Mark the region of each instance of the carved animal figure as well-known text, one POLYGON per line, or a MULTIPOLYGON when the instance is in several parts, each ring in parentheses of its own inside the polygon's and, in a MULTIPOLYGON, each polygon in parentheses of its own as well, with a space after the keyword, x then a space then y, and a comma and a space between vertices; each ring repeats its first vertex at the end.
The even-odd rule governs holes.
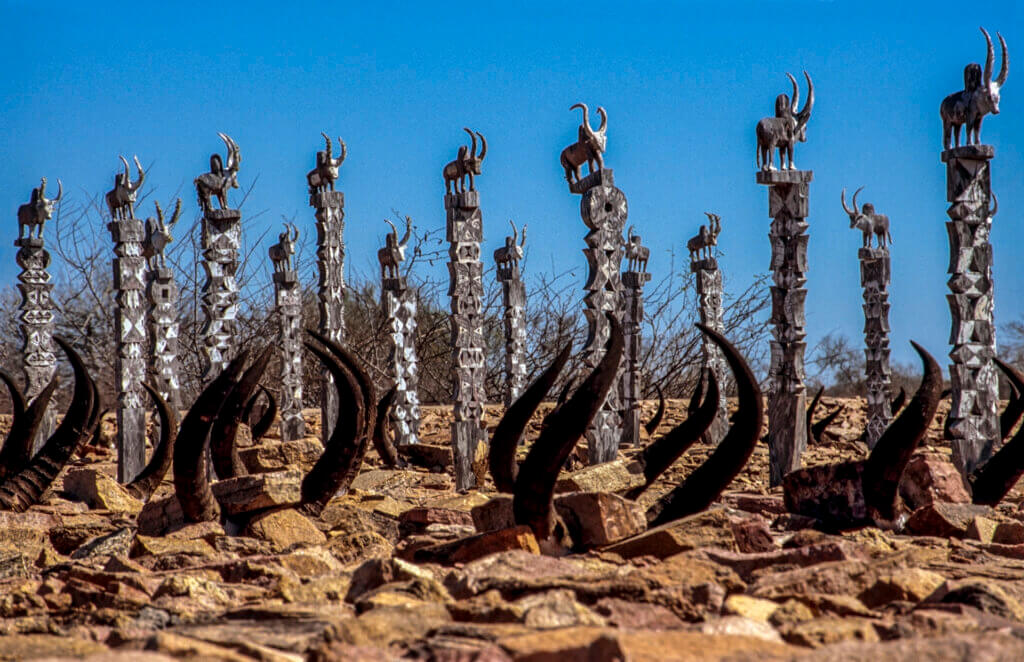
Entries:
POLYGON ((631 225, 628 230, 624 252, 627 259, 627 270, 632 271, 638 271, 642 273, 646 273, 650 252, 649 248, 642 245, 642 240, 641 236, 633 233, 634 227, 631 225))
POLYGON ((48 200, 45 196, 47 180, 43 176, 40 186, 33 189, 28 203, 19 206, 17 214, 19 226, 19 239, 30 238, 37 238, 41 239, 45 221, 52 217, 55 204, 62 199, 62 183, 58 179, 58 193, 56 197, 48 200))
POLYGON ((396 226, 389 220, 385 219, 386 223, 391 227, 391 231, 386 237, 385 247, 378 250, 378 258, 381 268, 381 278, 397 279, 400 277, 399 268, 400 263, 405 260, 405 248, 411 234, 411 217, 406 216, 406 228, 403 238, 399 241, 396 226))
POLYGON ((299 232, 296 226, 290 223, 284 223, 285 231, 279 234, 279 239, 277 243, 269 247, 268 252, 269 257, 273 265, 275 273, 282 273, 293 269, 293 256, 295 252, 295 243, 299 237, 299 232))
POLYGON ((232 188, 239 188, 237 178, 240 162, 240 151, 236 143, 230 137, 223 133, 218 133, 227 147, 228 152, 226 168, 224 165, 219 154, 213 154, 210 158, 210 172, 201 175, 194 180, 201 209, 205 212, 212 209, 211 198, 216 195, 221 210, 227 208, 227 191, 232 188))
POLYGON ((510 218, 509 222, 513 229, 513 236, 506 236, 504 246, 494 251, 493 258, 499 270, 504 268, 509 269, 517 267, 524 256, 523 246, 525 245, 527 225, 524 225, 521 241, 517 246, 518 234, 517 229, 513 221, 510 218))
POLYGON ((717 245, 717 237, 721 231, 720 222, 720 216, 705 211, 710 221, 710 228, 702 224, 697 235, 688 240, 687 245, 689 252, 691 261, 712 257, 711 252, 711 248, 717 245))
POLYGON ((311 194, 334 190, 334 184, 339 175, 339 168, 347 156, 347 148, 343 140, 339 136, 338 141, 341 148, 341 155, 336 159, 332 159, 332 141, 325 132, 320 133, 324 137, 326 144, 326 150, 316 152, 316 167, 307 174, 308 187, 311 194))
POLYGON ((145 234, 143 242, 143 257, 147 259, 150 268, 162 268, 166 266, 166 258, 164 252, 168 244, 174 241, 170 231, 179 219, 182 203, 179 197, 169 223, 165 221, 159 202, 155 202, 157 218, 150 217, 146 219, 145 228, 145 234))
POLYGON ((581 169, 583 164, 587 163, 590 174, 603 169, 603 153, 606 149, 607 114, 603 107, 598 107, 597 112, 601 117, 601 123, 597 130, 593 130, 589 123, 588 108, 586 104, 578 103, 570 107, 570 110, 581 107, 583 115, 582 123, 578 131, 578 141, 563 150, 560 158, 561 164, 565 171, 565 177, 570 183, 577 182, 581 179, 581 169))
POLYGON ((462 193, 466 191, 465 181, 468 176, 470 192, 475 190, 474 176, 482 173, 482 163, 487 153, 487 144, 485 139, 479 132, 475 133, 467 128, 463 130, 468 133, 472 142, 471 149, 462 144, 458 151, 457 158, 444 166, 443 173, 446 189, 446 193, 451 194, 453 185, 455 193, 462 193), (481 150, 479 156, 476 155, 477 143, 478 136, 481 143, 481 150))
POLYGON ((115 175, 114 188, 106 194, 106 201, 112 218, 117 219, 134 218, 134 205, 138 191, 145 179, 145 174, 136 155, 133 160, 138 170, 138 178, 136 182, 132 183, 128 161, 121 155, 120 158, 124 165, 124 171, 115 175))
POLYGON ((774 150, 778 150, 781 169, 796 169, 792 159, 795 142, 806 142, 806 127, 810 117, 814 101, 814 88, 810 77, 805 70, 804 74, 808 85, 808 97, 803 109, 798 112, 799 90, 796 80, 791 74, 787 73, 793 87, 793 96, 791 101, 784 93, 776 98, 776 117, 762 118, 756 126, 757 148, 757 166, 762 170, 775 170, 773 159, 774 150))
POLYGON ((850 219, 850 227, 858 229, 863 233, 863 248, 871 248, 871 238, 873 233, 877 238, 878 248, 887 248, 892 239, 889 233, 889 220, 888 215, 876 214, 872 203, 864 203, 862 207, 858 209, 857 196, 864 187, 860 187, 854 193, 852 203, 854 208, 850 209, 845 202, 845 187, 841 194, 841 202, 843 207, 850 219))
POLYGON ((980 67, 977 63, 968 64, 964 71, 964 89, 945 97, 940 106, 940 114, 943 124, 943 143, 945 149, 960 146, 960 135, 961 127, 966 126, 966 145, 980 143, 980 131, 983 118, 987 114, 999 114, 1000 89, 1006 80, 1008 72, 1008 50, 1004 39, 997 33, 1001 45, 1002 55, 1001 71, 993 82, 994 49, 991 38, 985 29, 981 28, 987 43, 987 55, 983 74, 980 67))

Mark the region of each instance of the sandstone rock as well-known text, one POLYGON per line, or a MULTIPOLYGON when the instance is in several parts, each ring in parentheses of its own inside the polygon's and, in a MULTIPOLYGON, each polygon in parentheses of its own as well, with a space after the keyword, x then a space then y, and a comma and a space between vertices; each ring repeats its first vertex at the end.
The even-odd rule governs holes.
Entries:
POLYGON ((793 662, 831 662, 839 659, 845 662, 918 662, 925 659, 931 662, 954 662, 990 660, 995 661, 1024 659, 1024 641, 1009 635, 998 633, 989 633, 984 636, 959 635, 932 639, 916 638, 879 643, 850 642, 827 646, 816 651, 793 658, 793 662))
POLYGON ((961 474, 957 469, 945 456, 935 453, 918 453, 913 456, 905 469, 899 485, 899 492, 912 511, 935 502, 971 504, 971 497, 965 485, 961 474))
POLYGON ((594 606, 594 610, 598 615, 602 616, 607 624, 618 628, 652 630, 681 629, 685 627, 684 622, 669 609, 661 605, 642 602, 632 602, 612 597, 600 599, 594 606))
POLYGON ((784 640, 795 645, 817 648, 831 644, 850 641, 867 642, 878 642, 880 639, 872 621, 856 618, 846 618, 824 617, 798 623, 780 628, 780 632, 784 640))
POLYGON ((400 607, 381 607, 369 610, 355 618, 343 619, 332 629, 331 637, 340 643, 358 646, 371 646, 386 647, 393 643, 412 642, 426 638, 428 633, 451 624, 451 619, 443 604, 422 604, 414 608, 400 607))
POLYGON ((421 530, 425 527, 432 524, 443 524, 467 526, 473 526, 473 518, 469 512, 437 507, 416 507, 405 511, 398 517, 400 525, 404 525, 404 530, 421 530))
POLYGON ((723 613, 741 616, 754 621, 767 623, 772 615, 779 607, 778 603, 772 601, 739 594, 727 597, 723 606, 723 613))
POLYGON ((0 511, 0 550, 12 553, 16 553, 31 562, 37 558, 44 549, 50 545, 49 530, 57 524, 57 518, 39 513, 31 510, 23 513, 17 513, 0 511))
POLYGON ((937 573, 919 568, 899 568, 888 572, 882 573, 872 585, 858 595, 859 600, 866 606, 870 608, 878 607, 892 602, 899 601, 918 603, 924 600, 937 589, 944 584, 945 580, 943 576, 937 573))
POLYGON ((241 449, 239 453, 240 458, 248 473, 263 473, 289 469, 298 469, 304 472, 313 466, 323 452, 323 447, 317 439, 313 438, 304 439, 263 445, 241 449))
POLYGON ((453 465, 453 457, 451 445, 437 445, 425 443, 418 443, 398 447, 399 453, 408 460, 411 464, 431 470, 441 471, 453 465))
POLYGON ((152 637, 146 645, 147 649, 168 654, 176 658, 199 659, 221 662, 249 662, 252 658, 227 648, 195 639, 168 632, 159 632, 152 637))
POLYGON ((572 627, 545 632, 531 633, 498 639, 498 645, 508 653, 516 662, 578 662, 622 660, 626 659, 612 632, 596 627, 572 627))
POLYGON ((732 568, 747 582, 757 570, 777 565, 804 567, 829 562, 851 560, 862 556, 853 552, 850 545, 839 542, 828 542, 798 548, 746 554, 715 549, 706 549, 705 554, 716 563, 732 568))
POLYGON ((738 547, 741 552, 753 553, 758 552, 769 552, 776 548, 775 542, 767 523, 761 516, 738 519, 734 519, 730 525, 738 547))
POLYGON ((491 590, 497 590, 507 597, 560 588, 587 587, 618 580, 629 571, 619 565, 593 558, 576 557, 556 558, 516 550, 488 556, 468 563, 464 568, 450 572, 444 582, 450 593, 459 600, 491 590))
POLYGON ((604 545, 633 536, 646 530, 647 523, 644 509, 637 503, 614 494, 603 492, 578 492, 560 495, 554 501, 556 510, 566 524, 571 538, 576 544, 586 548, 604 545))
POLYGON ((1024 523, 1019 522, 1002 522, 998 524, 990 542, 1007 545, 1016 545, 1024 543, 1024 523))
POLYGON ((998 524, 997 522, 988 518, 979 516, 972 518, 965 531, 965 538, 979 541, 983 543, 992 543, 998 524))
POLYGON ((540 549, 532 531, 527 525, 515 527, 477 534, 448 543, 444 543, 416 550, 414 557, 418 562, 435 562, 445 564, 466 563, 495 553, 513 550, 520 550, 534 554, 540 554, 540 549))
POLYGON ((136 535, 130 551, 130 557, 136 557, 147 555, 156 556, 168 554, 185 555, 201 557, 213 556, 214 548, 204 540, 166 537, 155 537, 136 535))
POLYGON ((775 629, 765 621, 738 616, 729 615, 703 623, 698 626, 698 631, 707 635, 723 635, 751 637, 771 642, 783 643, 783 639, 775 629))
POLYGON ((968 605, 991 615, 1024 623, 1024 607, 1013 597, 990 580, 972 578, 961 581, 953 581, 946 583, 939 592, 941 596, 938 601, 947 604, 961 604, 968 605))
POLYGON ((76 469, 68 472, 63 479, 63 490, 76 499, 86 503, 91 507, 120 513, 139 514, 143 504, 136 498, 130 494, 115 480, 106 474, 94 469, 76 469))
POLYGON ((135 534, 134 530, 129 527, 124 527, 109 534, 95 538, 82 545, 71 554, 72 559, 84 559, 102 556, 128 556, 135 534))
POLYGON ((604 619, 577 602, 574 593, 566 588, 528 596, 516 601, 516 606, 522 611, 524 624, 528 627, 543 630, 581 626, 604 625, 604 619))
POLYGON ((967 503, 943 503, 937 502, 921 507, 914 511, 906 523, 907 530, 917 535, 964 538, 967 533, 967 528, 975 517, 983 517, 990 516, 993 510, 986 506, 979 506, 967 503))
POLYGON ((12 660, 21 660, 60 657, 83 658, 87 656, 107 653, 108 648, 100 643, 67 636, 46 634, 17 634, 3 637, 0 641, 0 649, 6 658, 12 660))
POLYGON ((481 505, 472 508, 471 515, 476 530, 481 533, 515 526, 512 505, 512 496, 498 495, 481 505))
POLYGON ((244 530, 244 534, 256 538, 266 540, 279 550, 286 550, 298 545, 314 545, 326 543, 327 537, 311 521, 294 509, 288 508, 262 513, 252 518, 244 530))
POLYGON ((433 581, 434 577, 430 572, 416 565, 397 559, 380 558, 367 561, 360 565, 353 573, 349 590, 345 598, 346 602, 353 603, 366 593, 387 584, 416 580, 433 581))
POLYGON ((723 495, 722 502, 739 510, 760 515, 770 519, 777 515, 781 515, 787 512, 784 500, 778 496, 739 492, 723 495))
POLYGON ((801 599, 804 596, 799 596, 795 598, 787 600, 780 605, 772 613, 769 618, 769 622, 777 627, 782 627, 812 620, 817 616, 816 611, 809 606, 801 599))
POLYGON ((556 482, 555 493, 576 492, 613 492, 620 493, 644 484, 643 473, 631 471, 633 462, 620 458, 609 462, 589 466, 564 475, 556 482))
POLYGON ((724 510, 714 508, 649 530, 636 536, 608 546, 603 549, 627 559, 642 556, 654 556, 660 558, 665 558, 686 550, 705 547, 719 547, 730 550, 736 551, 738 546, 732 532, 730 518, 724 510))
POLYGON ((275 472, 243 476, 222 480, 213 484, 213 492, 224 513, 228 515, 237 515, 275 507, 297 504, 301 497, 300 488, 303 474, 296 470, 275 472))

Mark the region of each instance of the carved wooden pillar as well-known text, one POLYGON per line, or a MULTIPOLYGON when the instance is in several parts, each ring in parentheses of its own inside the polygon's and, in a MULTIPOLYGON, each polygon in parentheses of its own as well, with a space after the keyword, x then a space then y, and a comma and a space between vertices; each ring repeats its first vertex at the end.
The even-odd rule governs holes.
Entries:
POLYGON ((990 210, 991 198, 990 161, 995 153, 991 145, 976 144, 945 150, 940 158, 947 164, 947 199, 951 204, 947 212, 951 220, 946 223, 950 244, 949 287, 952 293, 947 295, 952 317, 950 374, 952 393, 949 428, 954 463, 967 475, 992 455, 1000 438, 997 373, 992 359, 996 351, 996 337, 993 313, 992 248, 989 239, 992 218, 990 210))
POLYGON ((890 277, 890 256, 887 248, 861 248, 858 252, 864 301, 867 408, 866 443, 872 449, 891 421, 890 388, 891 380, 889 338, 889 314, 888 288, 890 277))
POLYGON ((203 374, 203 380, 208 381, 219 374, 230 361, 236 324, 238 301, 238 290, 236 280, 241 231, 241 211, 233 209, 206 209, 203 214, 201 247, 203 252, 202 264, 206 274, 201 301, 205 319, 201 332, 206 363, 203 374))
POLYGON ((420 414, 417 390, 418 384, 418 372, 415 339, 417 306, 415 292, 408 288, 405 277, 382 278, 382 306, 392 337, 391 375, 396 385, 396 395, 391 414, 391 424, 395 445, 406 445, 418 443, 418 435, 420 423, 420 414))
MULTIPOLYGON (((343 343, 345 333, 344 310, 345 285, 343 272, 344 264, 344 194, 339 191, 310 192, 310 204, 315 210, 317 237, 319 320, 319 332, 336 342, 343 343)), ((326 369, 322 371, 321 404, 321 441, 326 443, 336 424, 337 408, 336 393, 329 373, 326 369)))
POLYGON ((148 267, 143 252, 144 226, 142 221, 131 216, 131 207, 124 207, 124 212, 107 224, 114 243, 113 273, 116 293, 115 328, 118 344, 115 366, 118 392, 117 417, 118 480, 123 483, 132 481, 145 466, 145 396, 141 384, 147 377, 147 361, 145 355, 148 342, 144 296, 148 279, 148 267))
MULTIPOLYGON (((519 260, 510 258, 506 261, 496 261, 497 280, 501 283, 503 300, 505 345, 505 381, 503 397, 505 406, 511 405, 521 394, 526 385, 525 344, 525 316, 526 292, 519 268, 519 260)), ((513 237, 512 250, 522 250, 517 247, 513 237)), ((507 246, 499 251, 506 250, 507 246)))
POLYGON ((787 170, 757 171, 756 182, 769 186, 769 207, 772 220, 769 235, 772 247, 771 268, 775 285, 771 287, 772 301, 771 321, 772 325, 771 358, 769 374, 770 383, 768 402, 769 421, 770 485, 780 485, 784 475, 800 467, 802 453, 806 448, 806 394, 804 382, 805 325, 804 304, 806 296, 807 248, 807 225, 809 183, 813 177, 813 171, 787 170))
MULTIPOLYGON (((22 298, 19 313, 26 398, 31 399, 38 395, 54 376, 56 364, 53 340, 54 309, 51 296, 53 285, 48 270, 50 255, 45 246, 43 237, 29 237, 18 238, 13 244, 19 248, 15 258, 21 270, 18 276, 18 288, 22 298)), ((33 450, 37 452, 55 428, 55 409, 51 404, 47 409, 33 445, 33 450)))
POLYGON ((452 355, 454 418, 451 429, 456 478, 456 489, 463 490, 476 486, 473 465, 478 444, 486 441, 486 432, 483 421, 485 367, 484 346, 482 329, 483 317, 482 313, 484 289, 482 279, 483 268, 480 258, 480 243, 483 239, 482 216, 479 206, 479 193, 474 190, 445 194, 450 261, 448 265, 450 276, 452 355))
POLYGON ((642 424, 641 403, 643 389, 640 362, 642 339, 642 327, 644 311, 643 302, 643 287, 651 279, 651 275, 645 271, 637 271, 629 270, 621 274, 624 296, 623 327, 625 342, 623 361, 624 366, 621 383, 624 418, 622 444, 636 446, 641 445, 640 430, 642 424))
POLYGON ((151 350, 150 371, 157 390, 170 406, 177 409, 181 408, 180 384, 178 370, 178 347, 179 331, 177 311, 179 292, 172 269, 165 267, 150 268, 147 294, 150 305, 149 314, 149 329, 151 350))
POLYGON ((281 441, 290 441, 303 438, 305 434, 305 422, 302 414, 303 390, 302 350, 303 344, 301 320, 302 306, 302 296, 297 272, 292 268, 274 272, 275 302, 280 325, 278 341, 281 355, 280 387, 281 397, 280 415, 281 419, 281 441))
MULTIPOLYGON (((695 275, 701 323, 720 333, 724 333, 724 325, 722 315, 723 287, 722 278, 716 258, 709 257, 691 261, 690 268, 695 275)), ((718 413, 704 436, 705 442, 716 446, 723 438, 729 428, 727 402, 729 372, 726 367, 725 359, 718 346, 702 336, 702 369, 714 373, 719 389, 718 413)))
MULTIPOLYGON (((585 314, 589 327, 588 337, 584 348, 584 365, 591 369, 595 368, 603 355, 609 331, 606 313, 614 314, 621 323, 623 317, 622 285, 620 274, 623 251, 623 231, 628 212, 626 199, 622 191, 615 187, 612 169, 605 168, 570 184, 570 191, 581 195, 581 217, 590 230, 585 237, 587 247, 584 251, 589 267, 588 279, 584 288, 588 293, 584 296, 585 314)), ((621 388, 612 388, 586 434, 590 465, 615 460, 622 437, 623 411, 621 388)))

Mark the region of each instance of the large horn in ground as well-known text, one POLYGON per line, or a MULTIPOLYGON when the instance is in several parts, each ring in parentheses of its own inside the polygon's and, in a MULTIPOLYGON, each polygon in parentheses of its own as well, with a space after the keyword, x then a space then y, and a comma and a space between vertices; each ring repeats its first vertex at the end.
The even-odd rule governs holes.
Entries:
POLYGON ((236 440, 238 427, 242 420, 246 404, 257 390, 262 376, 273 354, 274 346, 269 345, 263 349, 249 368, 245 370, 221 407, 210 433, 210 444, 213 467, 219 479, 223 479, 241 476, 247 473, 239 455, 236 440))
POLYGON ((570 341, 556 357, 552 363, 508 408, 492 434, 488 459, 490 472, 498 492, 513 493, 518 472, 518 466, 515 459, 516 450, 529 421, 566 364, 569 358, 572 346, 570 341))
POLYGON ((26 409, 26 400, 13 378, 6 372, 0 369, 0 379, 6 384, 12 403, 12 415, 11 426, 3 444, 0 448, 0 481, 21 469, 30 459, 30 447, 26 454, 23 441, 11 442, 18 437, 18 428, 25 425, 26 409), (16 459, 24 457, 23 462, 16 459))
POLYGON ((0 453, 0 481, 19 473, 31 460, 34 442, 48 407, 60 379, 55 376, 39 394, 27 405, 24 416, 17 427, 12 427, 6 443, 0 453))
POLYGON ((1000 416, 1000 439, 1003 440, 1010 434, 1024 413, 1024 391, 1019 390, 1017 385, 1014 380, 1008 378, 1011 386, 1011 392, 1009 401, 1006 407, 1000 416))
POLYGON ((865 462, 863 480, 865 502, 870 516, 875 519, 892 520, 895 516, 895 505, 899 482, 906 466, 935 415, 943 385, 941 370, 932 356, 918 344, 910 341, 922 360, 924 371, 922 383, 906 408, 886 429, 865 462))
POLYGON ((652 417, 645 425, 645 430, 649 436, 654 434, 664 417, 666 404, 662 388, 657 382, 654 384, 658 397, 659 403, 655 413, 652 417))
MULTIPOLYGON (((276 399, 270 391, 261 385, 260 389, 266 397, 268 402, 267 407, 263 414, 256 423, 251 425, 251 437, 254 445, 260 441, 270 429, 277 415, 278 407, 276 399)), ((255 405, 255 399, 259 397, 257 393, 251 400, 252 405, 255 405)), ((253 407, 249 407, 250 413, 253 407)), ((247 413, 246 420, 249 420, 247 413)))
MULTIPOLYGON (((968 479, 972 489, 972 500, 974 504, 996 506, 1014 486, 1024 473, 1024 425, 1015 436, 1009 440, 986 462, 974 471, 968 479)), ((998 359, 994 359, 995 363, 1003 372, 1020 393, 1024 394, 1024 375, 1011 366, 998 359)))
POLYGON ((824 386, 822 386, 815 395, 807 409, 806 414, 806 424, 807 436, 808 442, 812 440, 817 441, 812 435, 812 420, 824 391, 824 386))
POLYGON ((520 467, 514 488, 513 511, 515 524, 530 526, 538 540, 548 540, 552 531, 553 490, 559 473, 576 444, 600 409, 615 382, 624 347, 624 340, 621 325, 614 316, 608 314, 609 338, 604 355, 591 373, 563 406, 549 415, 539 436, 520 467))
POLYGON ((157 390, 147 383, 141 382, 143 386, 153 399, 158 414, 160 426, 160 436, 149 462, 141 473, 130 483, 126 486, 127 490, 140 500, 145 501, 150 498, 162 481, 171 465, 177 433, 178 419, 177 411, 171 408, 157 390))
POLYGON ((721 349, 733 373, 737 388, 738 410, 731 428, 710 457, 690 474, 685 481, 653 505, 646 513, 650 526, 657 526, 706 509, 716 499, 747 463, 760 436, 764 413, 762 396, 757 381, 747 363, 736 348, 719 333, 702 324, 696 324, 698 328, 721 349))
POLYGON ((719 390, 717 380, 713 372, 708 370, 707 393, 703 402, 693 414, 662 437, 648 445, 641 454, 639 459, 643 467, 645 483, 627 493, 627 498, 636 499, 654 483, 660 475, 670 467, 686 450, 700 439, 713 422, 718 410, 719 390))
POLYGON ((824 433, 827 429, 843 411, 843 406, 840 404, 833 410, 816 423, 812 424, 810 431, 811 437, 817 444, 823 444, 823 437, 824 433))
POLYGON ((906 401, 907 395, 905 387, 901 386, 899 391, 895 398, 890 402, 890 412, 892 416, 895 416, 903 407, 906 401))
POLYGON ((376 406, 376 416, 374 425, 373 442, 375 448, 383 463, 390 468, 399 468, 400 460, 396 449, 388 432, 389 424, 389 415, 397 396, 397 385, 391 387, 379 401, 376 406))

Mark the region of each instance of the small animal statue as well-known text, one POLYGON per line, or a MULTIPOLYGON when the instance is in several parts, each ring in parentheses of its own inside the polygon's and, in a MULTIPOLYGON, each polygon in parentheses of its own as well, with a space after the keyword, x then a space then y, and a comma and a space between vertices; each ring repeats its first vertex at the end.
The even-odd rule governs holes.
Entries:
POLYGON ((793 96, 791 101, 786 94, 779 95, 776 100, 776 117, 762 118, 756 126, 757 148, 756 158, 758 167, 764 171, 776 170, 773 162, 774 150, 778 150, 781 169, 795 169, 793 158, 795 142, 806 142, 806 127, 810 117, 814 102, 814 88, 810 77, 805 70, 804 74, 808 85, 808 97, 803 109, 798 112, 799 96, 799 88, 796 80, 790 73, 786 74, 793 86, 793 96))
POLYGON ((156 218, 150 217, 145 220, 145 234, 143 242, 143 257, 147 259, 150 269, 162 268, 166 267, 165 248, 174 240, 170 232, 179 219, 181 211, 182 201, 178 198, 170 222, 166 222, 159 202, 155 202, 156 218))
POLYGON ((642 245, 642 240, 641 236, 633 233, 634 226, 630 225, 627 234, 627 240, 624 251, 627 259, 627 271, 638 271, 642 273, 646 273, 650 252, 649 248, 642 245))
POLYGON ((581 179, 581 169, 583 164, 587 163, 590 174, 603 169, 603 154, 606 148, 607 114, 603 107, 598 107, 597 112, 601 117, 601 123, 597 130, 593 130, 589 123, 588 106, 582 103, 576 103, 570 109, 581 108, 583 116, 581 125, 578 130, 578 141, 563 150, 560 158, 561 164, 565 171, 565 177, 570 183, 577 182, 581 179))
POLYGON ((482 163, 487 153, 487 144, 483 135, 464 127, 464 131, 468 133, 471 139, 472 147, 468 148, 464 145, 460 146, 457 154, 457 158, 444 166, 443 173, 447 195, 452 193, 453 183, 455 193, 462 193, 466 191, 465 180, 469 179, 469 191, 475 191, 474 176, 482 174, 482 163), (479 156, 476 155, 477 145, 477 136, 480 140, 481 148, 479 156))
POLYGON ((709 212, 705 212, 710 222, 710 227, 702 224, 697 235, 688 240, 687 245, 689 252, 691 261, 695 261, 706 258, 711 258, 711 248, 717 245, 717 238, 721 230, 720 223, 720 217, 709 212))
POLYGON ((299 231, 295 225, 287 222, 283 224, 286 230, 279 234, 278 243, 269 247, 268 252, 269 257, 273 265, 275 273, 282 273, 293 270, 293 256, 295 252, 295 243, 299 236, 299 231))
POLYGON ((505 237, 505 245, 494 251, 493 257, 499 272, 505 270, 510 272, 517 267, 524 256, 523 246, 525 245, 527 225, 524 226, 520 243, 516 244, 519 237, 515 223, 510 218, 509 222, 513 230, 513 235, 505 237))
POLYGON ((316 157, 316 167, 307 174, 308 187, 311 194, 327 191, 333 191, 335 182, 339 175, 339 168, 347 156, 347 148, 343 140, 339 136, 338 140, 341 150, 341 155, 336 159, 332 159, 332 142, 328 135, 322 131, 321 135, 325 138, 326 150, 318 151, 316 157))
POLYGON ((56 197, 49 200, 45 198, 45 191, 48 179, 42 177, 40 186, 33 189, 28 203, 20 205, 17 214, 19 226, 19 239, 30 239, 34 238, 41 239, 45 222, 52 218, 55 203, 59 202, 62 198, 62 183, 58 179, 58 192, 56 197))
POLYGON ((960 146, 960 132, 962 126, 966 126, 966 145, 980 143, 980 131, 983 118, 987 114, 999 114, 1000 89, 1006 80, 1008 72, 1008 50, 1004 39, 997 33, 1001 45, 1002 55, 1001 71, 993 82, 994 50, 992 40, 985 29, 981 28, 987 43, 987 55, 983 73, 978 63, 967 64, 964 71, 964 89, 945 97, 940 106, 940 113, 943 124, 943 142, 945 150, 960 146))
POLYGON ((205 212, 212 209, 211 198, 215 195, 222 210, 227 208, 227 191, 232 188, 239 188, 237 177, 241 158, 239 147, 230 137, 223 133, 217 133, 228 147, 227 167, 224 166, 220 155, 215 153, 210 158, 210 172, 202 174, 194 180, 201 209, 205 212))
POLYGON ((876 214, 873 205, 865 202, 862 207, 858 209, 857 196, 864 187, 860 187, 854 193, 852 202, 853 208, 849 208, 845 201, 845 187, 841 193, 841 202, 844 210, 850 218, 850 227, 858 229, 863 233, 863 248, 871 248, 871 240, 872 234, 876 235, 878 248, 887 248, 892 239, 889 233, 890 222, 887 215, 876 214))
POLYGON ((391 228, 391 232, 386 235, 385 247, 378 250, 378 258, 381 268, 381 278, 397 279, 400 277, 399 268, 400 263, 405 260, 405 248, 410 237, 412 228, 411 217, 406 216, 406 229, 403 237, 399 241, 396 227, 389 219, 384 220, 391 228))
POLYGON ((116 220, 134 218, 134 205, 138 191, 145 179, 145 174, 136 155, 133 159, 138 171, 138 178, 136 182, 132 183, 128 162, 123 156, 119 156, 124 166, 123 173, 115 174, 114 188, 106 194, 106 201, 112 218, 116 220))

